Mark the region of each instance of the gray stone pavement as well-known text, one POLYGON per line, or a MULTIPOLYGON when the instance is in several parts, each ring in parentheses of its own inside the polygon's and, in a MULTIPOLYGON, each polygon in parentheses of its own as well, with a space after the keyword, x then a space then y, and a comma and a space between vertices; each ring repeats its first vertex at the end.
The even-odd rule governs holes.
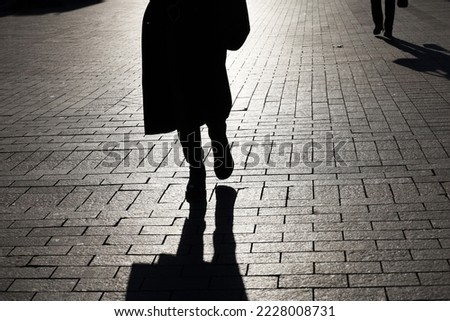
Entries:
POLYGON ((147 0, 110 0, 69 10, 50 8, 37 12, 14 12, 0 17, 0 300, 100 300, 197 298, 203 292, 217 299, 282 300, 450 300, 450 37, 450 2, 442 0, 410 1, 409 9, 397 9, 393 41, 373 36, 369 0, 248 0, 253 30, 241 51, 229 53, 228 62, 234 105, 229 121, 229 132, 237 165, 233 177, 220 183, 214 176, 208 156, 208 204, 205 221, 186 218, 194 212, 183 199, 188 173, 174 134, 144 136, 141 102, 140 23, 147 0), (215 198, 218 185, 234 189, 238 193, 234 205, 215 198))

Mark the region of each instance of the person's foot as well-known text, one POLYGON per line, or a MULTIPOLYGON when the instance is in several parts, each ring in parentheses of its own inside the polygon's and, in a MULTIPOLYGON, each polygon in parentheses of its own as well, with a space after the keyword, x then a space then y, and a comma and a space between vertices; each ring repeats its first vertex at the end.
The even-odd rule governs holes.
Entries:
POLYGON ((190 167, 190 175, 188 183, 186 188, 186 192, 185 197, 187 202, 191 203, 201 201, 206 199, 206 171, 203 163, 200 167, 190 167))
POLYGON ((214 170, 217 177, 222 180, 226 179, 230 177, 234 169, 234 161, 231 153, 231 149, 228 141, 226 136, 219 141, 212 141, 212 148, 214 156, 214 170))
POLYGON ((375 35, 379 35, 383 29, 381 26, 376 26, 373 31, 374 36, 375 35))
POLYGON ((393 38, 392 31, 385 31, 384 33, 384 37, 389 38, 393 38))

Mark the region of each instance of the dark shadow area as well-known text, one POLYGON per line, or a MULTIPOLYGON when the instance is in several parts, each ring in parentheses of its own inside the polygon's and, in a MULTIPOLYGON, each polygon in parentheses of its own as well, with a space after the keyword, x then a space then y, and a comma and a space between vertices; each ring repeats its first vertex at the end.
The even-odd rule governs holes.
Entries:
POLYGON ((161 254, 157 263, 153 264, 133 264, 127 291, 127 300, 142 300, 217 301, 247 300, 245 289, 236 259, 236 244, 232 230, 233 226, 233 214, 237 191, 227 186, 218 186, 216 190, 215 229, 213 236, 214 253, 212 262, 203 261, 204 245, 203 238, 206 225, 205 218, 207 203, 206 199, 190 205, 190 213, 184 224, 180 241, 176 255, 161 254))
POLYGON ((420 72, 443 78, 450 79, 450 55, 448 50, 436 44, 425 44, 421 46, 396 38, 391 39, 379 37, 391 45, 405 52, 412 54, 416 58, 402 58, 394 60, 394 63, 414 70, 420 72))
POLYGON ((1 0, 4 1, 0 6, 0 16, 15 15, 40 15, 52 13, 59 13, 76 10, 85 7, 97 4, 103 2, 103 0, 1 0))

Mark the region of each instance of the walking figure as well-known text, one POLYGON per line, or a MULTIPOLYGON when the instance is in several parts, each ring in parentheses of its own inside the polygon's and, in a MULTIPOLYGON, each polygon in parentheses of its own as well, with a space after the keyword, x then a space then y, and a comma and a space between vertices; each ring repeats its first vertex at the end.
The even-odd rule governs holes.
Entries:
POLYGON ((385 16, 383 20, 383 13, 381 0, 371 0, 372 17, 375 24, 375 27, 372 34, 376 35, 380 34, 384 28, 384 36, 388 38, 392 38, 393 25, 394 21, 396 2, 396 0, 385 0, 385 16), (382 23, 384 19, 384 24, 382 23))
POLYGON ((201 141, 200 126, 207 125, 213 153, 215 174, 220 179, 227 179, 232 173, 234 164, 226 132, 226 123, 232 104, 230 88, 225 64, 227 50, 237 50, 243 45, 250 30, 246 0, 151 0, 144 14, 142 36, 143 89, 144 125, 146 134, 159 134, 177 130, 185 158, 189 166, 190 176, 186 191, 186 198, 188 202, 204 197, 206 192, 204 157, 201 141))

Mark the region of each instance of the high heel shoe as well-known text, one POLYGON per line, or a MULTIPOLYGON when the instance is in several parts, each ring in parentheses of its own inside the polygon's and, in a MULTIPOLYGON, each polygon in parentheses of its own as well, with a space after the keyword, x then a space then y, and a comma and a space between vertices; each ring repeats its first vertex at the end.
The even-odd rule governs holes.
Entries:
POLYGON ((190 175, 185 194, 186 201, 190 203, 195 202, 206 200, 206 171, 203 164, 199 167, 190 167, 190 175))

